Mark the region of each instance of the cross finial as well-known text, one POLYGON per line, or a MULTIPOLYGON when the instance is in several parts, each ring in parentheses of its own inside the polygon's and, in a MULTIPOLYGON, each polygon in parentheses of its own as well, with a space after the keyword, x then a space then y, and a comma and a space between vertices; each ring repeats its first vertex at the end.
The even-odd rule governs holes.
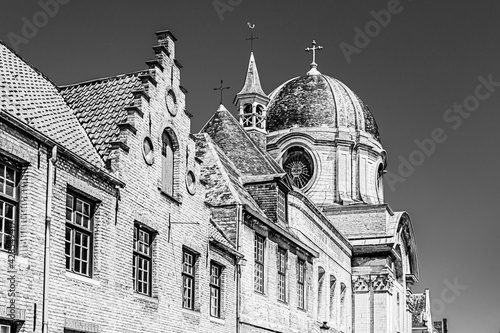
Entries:
POLYGON ((220 90, 220 104, 222 104, 223 96, 223 90, 230 89, 230 87, 224 87, 223 84, 223 80, 221 80, 221 82, 220 87, 216 88, 213 88, 213 90, 220 90))
POLYGON ((251 52, 253 52, 253 40, 258 39, 258 37, 254 37, 253 35, 253 31, 255 27, 255 24, 251 24, 250 22, 247 22, 248 27, 250 28, 251 35, 248 39, 247 37, 246 40, 250 40, 251 46, 251 52))
POLYGON ((322 50, 324 48, 321 46, 316 46, 317 44, 315 40, 313 40, 312 43, 312 47, 305 48, 305 51, 308 52, 312 51, 312 63, 310 64, 311 68, 311 70, 306 74, 311 75, 321 74, 320 73, 316 68, 317 68, 317 64, 315 61, 316 51, 322 50))

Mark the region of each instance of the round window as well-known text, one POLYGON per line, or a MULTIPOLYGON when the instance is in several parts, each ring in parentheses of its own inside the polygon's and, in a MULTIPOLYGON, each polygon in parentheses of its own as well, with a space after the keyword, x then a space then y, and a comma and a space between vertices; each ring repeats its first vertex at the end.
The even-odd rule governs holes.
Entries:
POLYGON ((188 171, 186 175, 186 186, 189 193, 193 195, 196 191, 196 180, 195 175, 193 171, 188 171))
POLYGON ((145 137, 143 143, 143 155, 146 162, 146 163, 150 165, 153 164, 154 160, 154 153, 153 144, 150 138, 149 137, 145 137))
POLYGON ((312 178, 314 171, 314 164, 311 156, 304 148, 300 147, 292 147, 286 151, 283 157, 283 167, 293 185, 302 189, 309 183, 312 178))
POLYGON ((176 98, 174 92, 171 90, 169 90, 166 94, 166 105, 167 109, 171 115, 175 116, 177 112, 176 98))

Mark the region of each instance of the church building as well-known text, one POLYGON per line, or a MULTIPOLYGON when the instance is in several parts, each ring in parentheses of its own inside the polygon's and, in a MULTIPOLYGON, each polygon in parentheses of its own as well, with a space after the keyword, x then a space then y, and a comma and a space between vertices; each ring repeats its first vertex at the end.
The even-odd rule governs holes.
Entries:
POLYGON ((384 199, 383 176, 387 168, 387 158, 374 116, 366 104, 342 82, 319 72, 314 53, 322 47, 312 44, 313 60, 308 71, 287 81, 268 94, 262 89, 255 54, 251 52, 246 74, 241 66, 243 86, 234 98, 234 115, 221 103, 199 133, 191 133, 191 115, 185 108, 187 90, 180 83, 182 65, 175 57, 176 37, 168 30, 158 32, 153 59, 147 61, 144 70, 59 87, 5 44, 0 42, 0 332, 116 333, 163 332, 301 333, 314 332, 373 333, 433 332, 429 293, 414 294, 411 287, 418 281, 419 273, 416 242, 409 213, 393 211, 384 199))

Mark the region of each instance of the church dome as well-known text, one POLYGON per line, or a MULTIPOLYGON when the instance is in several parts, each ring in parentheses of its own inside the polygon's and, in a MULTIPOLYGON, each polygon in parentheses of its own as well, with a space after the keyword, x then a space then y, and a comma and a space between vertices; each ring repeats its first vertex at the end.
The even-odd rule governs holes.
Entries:
POLYGON ((374 118, 367 105, 350 89, 337 79, 318 73, 313 75, 309 74, 294 78, 286 82, 274 90, 269 96, 270 100, 267 112, 267 131, 272 132, 297 127, 328 127, 337 129, 342 128, 349 130, 363 131, 369 133, 375 140, 380 141, 380 137, 377 125, 374 118))

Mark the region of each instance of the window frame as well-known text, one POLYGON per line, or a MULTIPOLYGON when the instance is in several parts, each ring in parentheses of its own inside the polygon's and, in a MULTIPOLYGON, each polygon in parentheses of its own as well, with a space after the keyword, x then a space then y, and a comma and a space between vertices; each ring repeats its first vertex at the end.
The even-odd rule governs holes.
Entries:
POLYGON ((153 244, 155 233, 148 228, 140 224, 136 223, 134 225, 133 254, 133 274, 134 292, 142 295, 151 296, 152 294, 152 282, 153 260, 153 244), (147 277, 147 281, 141 280, 139 278, 141 268, 139 264, 140 260, 144 262, 148 263, 147 277), (147 242, 141 242, 141 238, 140 236, 141 232, 149 237, 147 242), (147 246, 147 252, 141 251, 139 245, 142 245, 143 247, 147 246), (146 289, 145 293, 143 288, 138 287, 145 284, 146 289))
POLYGON ((175 165, 176 157, 175 159, 176 148, 174 143, 174 139, 171 133, 165 128, 162 133, 161 142, 161 172, 162 170, 161 178, 161 188, 162 192, 168 195, 173 197, 174 193, 175 179, 175 165), (170 150, 171 156, 167 156, 170 150), (168 175, 170 171, 171 175, 168 175))
POLYGON ((306 309, 305 304, 306 306, 305 282, 306 268, 306 264, 305 260, 299 259, 297 261, 297 307, 300 309, 304 310, 306 309))
POLYGON ((265 237, 255 233, 254 242, 254 291, 263 295, 265 291, 264 283, 265 279, 265 237), (259 256, 259 244, 261 244, 261 253, 259 256), (260 280, 258 280, 258 272, 260 275, 260 280))
POLYGON ((196 265, 198 257, 198 254, 188 249, 184 248, 183 247, 182 256, 182 308, 195 311, 196 291, 196 265), (191 257, 190 269, 191 267, 191 272, 186 270, 186 255, 191 257), (186 297, 186 281, 191 281, 190 292, 190 296, 186 297), (188 302, 186 305, 186 301, 188 302))
MULTIPOLYGON (((68 256, 66 246, 68 242, 67 233, 69 229, 71 233, 70 243, 70 252, 69 257, 70 265, 69 269, 66 261, 66 270, 73 273, 91 278, 93 274, 93 262, 94 230, 94 225, 95 203, 87 198, 73 191, 67 190, 66 193, 66 201, 65 208, 66 212, 65 221, 65 257, 67 262, 68 256), (75 242, 75 237, 77 232, 88 237, 87 252, 87 272, 83 273, 75 270, 75 252, 76 247, 75 242), (89 208, 89 213, 87 214, 88 220, 88 228, 73 221, 78 212, 81 214, 82 221, 84 221, 85 214, 76 210, 78 200, 82 202, 82 208, 86 204, 89 208), (72 219, 68 221, 68 196, 72 196, 72 202, 71 213, 72 219)), ((80 251, 83 251, 83 237, 81 241, 82 242, 80 251)), ((84 261, 80 260, 80 264, 84 261)))
POLYGON ((286 222, 287 220, 287 196, 285 192, 279 188, 278 187, 277 194, 277 201, 276 212, 277 220, 279 221, 286 222))
POLYGON ((221 318, 222 302, 222 289, 223 287, 222 282, 223 266, 217 263, 212 261, 210 264, 210 284, 209 282, 210 290, 210 316, 216 318, 221 318), (217 292, 216 302, 215 307, 213 306, 214 296, 213 291, 217 292), (213 274, 214 269, 218 269, 218 274, 215 276, 213 274), (211 311, 215 309, 216 313, 215 314, 211 311), (216 279, 212 279, 215 277, 216 279))
POLYGON ((278 277, 277 282, 278 300, 282 302, 287 302, 287 282, 286 284, 287 273, 288 251, 282 247, 278 247, 277 252, 277 271, 278 277))
POLYGON ((6 230, 0 233, 0 251, 3 252, 18 254, 19 220, 20 190, 21 168, 16 163, 8 161, 9 160, 0 159, 0 165, 3 169, 3 173, 0 177, 0 183, 3 183, 3 188, 0 193, 0 204, 3 213, 0 218, 0 230, 4 229, 6 224, 5 219, 6 221, 7 216, 5 216, 6 208, 5 210, 6 205, 12 206, 12 218, 10 219, 13 227, 12 234, 7 233, 6 230), (7 182, 12 182, 12 196, 6 193, 7 185, 6 187, 7 182), (8 169, 12 170, 14 179, 12 180, 8 180, 7 175, 7 171, 8 169), (3 246, 8 244, 3 240, 10 235, 11 241, 9 248, 3 246))

